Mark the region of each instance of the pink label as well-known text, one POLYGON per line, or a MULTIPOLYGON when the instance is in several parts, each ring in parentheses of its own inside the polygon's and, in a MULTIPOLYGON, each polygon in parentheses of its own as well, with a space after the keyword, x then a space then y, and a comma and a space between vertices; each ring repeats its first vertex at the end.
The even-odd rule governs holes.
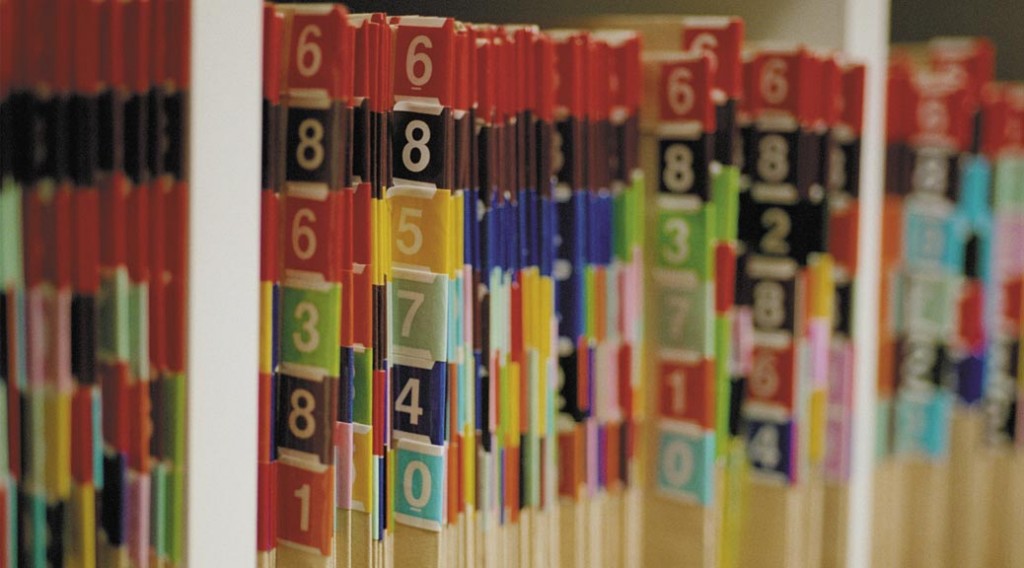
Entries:
POLYGON ((852 344, 843 341, 834 343, 829 351, 829 384, 826 435, 826 446, 825 469, 827 478, 836 481, 844 481, 849 480, 852 442, 853 388, 853 371, 854 349, 852 344))
POLYGON ((342 509, 352 509, 352 482, 355 476, 353 449, 354 449, 352 424, 345 422, 336 422, 334 428, 335 464, 336 476, 336 507, 342 509))
POLYGON ((824 389, 828 387, 829 380, 828 376, 829 364, 829 344, 831 335, 830 331, 831 323, 828 318, 813 318, 808 323, 808 345, 810 352, 810 370, 812 374, 812 384, 815 389, 824 389))
POLYGON ((993 264, 997 280, 1001 281, 1024 272, 1024 248, 1020 245, 1024 240, 1024 222, 1017 219, 1012 215, 997 215, 995 222, 995 256, 993 264))
POLYGON ((753 323, 751 309, 747 306, 736 306, 734 311, 735 317, 733 323, 733 347, 731 355, 731 373, 735 376, 749 376, 752 368, 754 340, 753 335, 753 323))
POLYGON ((136 567, 143 568, 148 567, 149 549, 150 489, 150 478, 148 474, 142 475, 129 472, 128 492, 127 541, 130 555, 136 567))

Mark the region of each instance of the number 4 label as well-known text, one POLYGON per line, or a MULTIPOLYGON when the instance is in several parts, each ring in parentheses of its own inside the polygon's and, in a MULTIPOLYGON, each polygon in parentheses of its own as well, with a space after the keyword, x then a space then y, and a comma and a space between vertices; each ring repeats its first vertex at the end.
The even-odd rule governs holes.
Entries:
POLYGON ((401 357, 396 355, 392 373, 394 400, 392 408, 394 412, 393 427, 395 436, 418 439, 440 445, 444 439, 443 404, 446 399, 447 373, 447 364, 443 362, 424 361, 412 358, 401 357))
POLYGON ((397 445, 394 487, 395 518, 398 522, 423 529, 435 531, 440 531, 443 521, 445 447, 405 440, 400 440, 397 445))

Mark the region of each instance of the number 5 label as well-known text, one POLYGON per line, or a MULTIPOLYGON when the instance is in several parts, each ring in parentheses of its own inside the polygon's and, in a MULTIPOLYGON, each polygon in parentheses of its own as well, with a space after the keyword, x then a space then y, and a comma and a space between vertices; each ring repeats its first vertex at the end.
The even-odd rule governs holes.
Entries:
POLYGON ((423 529, 435 531, 440 531, 443 521, 444 479, 444 447, 404 440, 400 440, 397 445, 394 487, 394 497, 395 517, 398 522, 423 529))
POLYGON ((453 231, 451 194, 447 191, 415 187, 393 187, 388 190, 387 197, 390 211, 392 252, 392 261, 396 266, 441 274, 449 274, 451 266, 451 240, 453 231))

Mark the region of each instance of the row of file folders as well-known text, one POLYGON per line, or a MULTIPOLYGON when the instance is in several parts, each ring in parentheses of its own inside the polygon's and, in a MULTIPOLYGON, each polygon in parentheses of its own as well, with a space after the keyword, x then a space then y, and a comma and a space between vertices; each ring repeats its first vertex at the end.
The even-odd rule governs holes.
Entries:
POLYGON ((189 0, 0 0, 0 567, 27 566, 169 566, 184 563, 185 492, 187 243, 189 189, 187 160, 191 14, 189 0))
POLYGON ((727 17, 598 19, 577 30, 467 24, 450 18, 349 14, 340 6, 277 5, 265 13, 263 236, 259 559, 267 565, 819 566, 845 563, 854 413, 877 415, 879 479, 875 514, 879 565, 933 564, 948 551, 951 565, 1022 565, 1012 534, 952 552, 947 536, 983 531, 986 523, 1020 527, 1019 428, 1021 304, 1024 174, 1021 163, 1024 87, 992 83, 995 50, 984 39, 941 40, 894 55, 890 72, 884 217, 866 225, 883 233, 877 406, 858 410, 853 405, 861 150, 866 69, 839 54, 793 45, 744 47, 743 20, 727 17))
MULTIPOLYGON (((602 17, 565 29, 462 23, 451 18, 349 13, 340 3, 264 5, 257 548, 259 566, 842 566, 846 560, 855 419, 874 421, 873 566, 1024 566, 1024 381, 1020 355, 1024 278, 1024 85, 993 82, 994 48, 984 39, 945 39, 894 50, 888 73, 884 188, 861 182, 861 156, 868 69, 841 54, 800 45, 744 45, 744 22, 736 17, 602 17), (857 268, 862 231, 881 232, 881 281, 867 282, 857 268), (855 377, 877 376, 878 401, 869 407, 854 405, 855 377), (859 219, 861 192, 883 196, 882 219, 859 219), (881 310, 863 319, 859 293, 878 288, 881 310), (856 372, 877 348, 877 368, 856 372)), ((175 566, 184 562, 186 274, 189 0, 0 0, 0 412, 0 566, 175 566)))

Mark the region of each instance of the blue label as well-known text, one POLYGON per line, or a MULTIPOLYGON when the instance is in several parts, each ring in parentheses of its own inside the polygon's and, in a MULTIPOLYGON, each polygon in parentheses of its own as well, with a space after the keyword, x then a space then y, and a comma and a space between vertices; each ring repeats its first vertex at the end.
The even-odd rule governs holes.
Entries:
POLYGON ((795 481, 795 475, 793 453, 794 448, 793 421, 779 421, 771 419, 762 419, 747 416, 747 451, 749 463, 754 470, 760 473, 784 479, 788 481, 795 481))
POLYGON ((396 364, 392 367, 393 429, 397 432, 420 436, 434 444, 441 445, 445 439, 444 408, 447 397, 447 364, 437 362, 426 368, 414 365, 396 364))
POLYGON ((408 441, 403 441, 398 444, 396 455, 394 494, 395 517, 398 522, 424 529, 440 531, 443 520, 444 485, 444 448, 408 441))
POLYGON ((711 502, 712 494, 712 477, 714 454, 714 433, 704 433, 699 427, 663 420, 659 428, 657 463, 657 489, 667 496, 689 501, 695 501, 705 505, 711 502))
POLYGON ((944 458, 948 453, 949 443, 949 428, 952 400, 951 396, 943 391, 932 394, 911 394, 901 393, 896 400, 895 452, 899 454, 912 455, 934 459, 944 458))

